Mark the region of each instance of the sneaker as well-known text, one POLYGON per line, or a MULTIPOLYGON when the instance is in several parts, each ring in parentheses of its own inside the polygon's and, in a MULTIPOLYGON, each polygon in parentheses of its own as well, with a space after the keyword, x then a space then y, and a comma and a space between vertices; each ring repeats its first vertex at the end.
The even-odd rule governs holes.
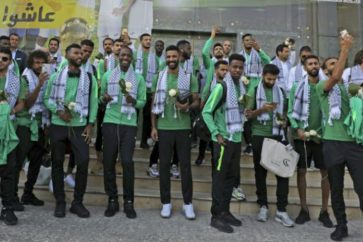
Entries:
POLYGON ((70 208, 70 212, 76 214, 78 217, 83 218, 88 218, 90 215, 90 213, 84 206, 81 202, 72 202, 72 204, 70 208))
POLYGON ((72 174, 68 174, 64 179, 64 182, 71 188, 75 188, 75 181, 72 174))
POLYGON ((1 211, 0 220, 3 220, 6 225, 16 225, 18 220, 15 214, 13 209, 10 207, 3 207, 1 211))
POLYGON ((134 209, 133 202, 131 201, 125 201, 124 204, 124 213, 125 213, 127 218, 133 219, 137 217, 136 211, 134 209))
POLYGON ((153 164, 152 166, 148 168, 147 173, 150 177, 159 177, 159 173, 158 166, 157 164, 153 164))
POLYGON ((232 226, 225 222, 221 217, 213 216, 212 216, 210 225, 218 230, 218 231, 226 233, 233 233, 234 230, 233 230, 232 226))
POLYGON ((172 164, 171 169, 170 167, 170 172, 171 176, 175 178, 179 178, 180 174, 179 170, 177 166, 178 165, 172 164))
POLYGON ((111 200, 113 199, 109 200, 107 208, 104 213, 104 216, 107 217, 111 217, 115 215, 119 210, 119 204, 117 200, 111 200))
POLYGON ((55 218, 56 217, 61 218, 65 217, 66 213, 66 203, 64 202, 57 202, 56 205, 54 213, 55 218))
POLYGON ((232 197, 239 201, 243 201, 246 200, 246 197, 243 191, 240 187, 235 187, 233 188, 232 197))
POLYGON ((295 223, 298 224, 304 224, 306 222, 310 221, 310 219, 309 212, 304 209, 301 209, 299 213, 299 214, 295 220, 295 223))
POLYGON ((11 206, 12 206, 13 211, 20 212, 25 210, 25 206, 24 208, 23 204, 21 204, 18 197, 16 195, 16 199, 14 199, 14 200, 11 206))
POLYGON ((53 189, 53 184, 52 179, 50 179, 49 186, 49 190, 52 194, 54 190, 53 189))
POLYGON ((335 241, 342 241, 343 238, 348 237, 348 229, 346 225, 337 225, 337 226, 334 232, 332 233, 331 234, 330 238, 335 241))
POLYGON ((21 198, 21 200, 22 204, 27 205, 39 206, 43 206, 44 205, 44 201, 43 201, 39 199, 32 193, 28 194, 23 194, 21 198))
POLYGON ((171 203, 167 203, 169 204, 163 204, 163 206, 160 214, 162 218, 170 218, 172 210, 172 206, 171 203))
POLYGON ((196 217, 193 207, 194 206, 190 203, 191 204, 186 204, 188 205, 184 204, 183 207, 183 211, 184 215, 186 218, 186 219, 190 220, 194 220, 196 217))
POLYGON ((251 146, 251 144, 247 144, 246 148, 243 150, 243 152, 244 154, 249 156, 253 156, 252 144, 251 146))
POLYGON ((225 212, 227 213, 222 214, 222 218, 227 224, 238 227, 241 226, 242 226, 242 224, 241 220, 238 219, 229 212, 225 212))
POLYGON ((288 212, 281 212, 277 210, 276 213, 275 217, 275 221, 276 221, 282 224, 286 227, 294 227, 294 221, 290 219, 290 218, 287 213, 288 212))
POLYGON ((198 166, 202 164, 204 162, 204 158, 199 156, 198 156, 196 160, 195 159, 195 164, 198 166))
POLYGON ((268 215, 269 211, 267 207, 263 205, 264 206, 261 206, 259 213, 257 215, 257 221, 262 222, 267 222, 268 218, 268 215))
POLYGON ((332 228, 334 226, 332 221, 329 216, 329 213, 325 210, 326 211, 321 211, 319 215, 319 218, 318 218, 321 223, 322 221, 323 226, 328 228, 332 228))

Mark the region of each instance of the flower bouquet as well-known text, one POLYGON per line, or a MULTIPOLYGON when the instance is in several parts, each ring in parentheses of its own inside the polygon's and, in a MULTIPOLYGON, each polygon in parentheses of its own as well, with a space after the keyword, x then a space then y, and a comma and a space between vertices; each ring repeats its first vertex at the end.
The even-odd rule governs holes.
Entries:
POLYGON ((132 83, 130 82, 125 81, 124 79, 120 79, 119 83, 120 89, 123 95, 127 96, 131 91, 132 87, 132 83))

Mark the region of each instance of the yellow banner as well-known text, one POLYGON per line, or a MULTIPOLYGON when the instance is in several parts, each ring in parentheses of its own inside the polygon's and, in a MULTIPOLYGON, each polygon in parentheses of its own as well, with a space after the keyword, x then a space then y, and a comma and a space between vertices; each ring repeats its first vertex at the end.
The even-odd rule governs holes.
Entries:
POLYGON ((63 1, 55 0, 0 0, 0 28, 47 28, 51 29, 60 28, 72 18, 76 18, 84 20, 89 25, 94 25, 95 19, 95 11, 94 6, 87 5, 88 1, 86 0, 61 0, 63 1))

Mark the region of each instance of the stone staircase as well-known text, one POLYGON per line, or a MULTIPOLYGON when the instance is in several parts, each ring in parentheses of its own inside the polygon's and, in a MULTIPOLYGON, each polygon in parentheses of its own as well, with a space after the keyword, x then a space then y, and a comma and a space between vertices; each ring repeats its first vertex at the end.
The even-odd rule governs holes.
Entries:
MULTIPOLYGON (((148 160, 151 150, 144 150, 136 148, 134 153, 135 171, 135 208, 160 208, 159 182, 158 178, 152 178, 146 175, 146 170, 148 167, 148 160)), ((193 201, 196 211, 200 211, 209 212, 211 204, 211 175, 210 154, 208 151, 204 162, 201 166, 197 166, 193 163, 197 156, 197 149, 192 149, 192 163, 193 185, 194 192, 193 201)), ((241 177, 241 185, 247 196, 247 201, 239 202, 232 200, 231 207, 231 211, 237 214, 254 214, 258 212, 258 206, 256 203, 254 173, 252 157, 241 155, 240 169, 241 177)), ((307 176, 307 198, 310 214, 312 218, 317 218, 321 207, 321 195, 320 182, 321 178, 319 170, 315 169, 308 169, 307 176)), ((106 206, 108 198, 104 191, 103 174, 89 174, 87 191, 83 202, 87 205, 106 206)), ((358 198, 354 191, 351 178, 346 171, 344 196, 345 198, 348 218, 357 218, 361 216, 358 198)), ((298 193, 296 182, 296 173, 290 180, 288 213, 293 217, 297 216, 300 209, 298 193)), ((181 184, 180 179, 171 178, 172 200, 174 209, 180 210, 183 202, 181 192, 181 184)), ((275 212, 276 192, 276 180, 273 174, 269 173, 267 178, 268 194, 271 212, 275 212)), ((38 197, 49 202, 54 202, 54 197, 48 190, 48 186, 36 186, 35 192, 38 197)), ((117 175, 117 182, 120 196, 119 201, 122 201, 122 175, 117 175)), ((65 186, 67 199, 70 203, 73 197, 73 190, 65 186)), ((95 162, 96 158, 94 148, 90 146, 91 163, 95 162)), ((18 188, 22 190, 25 180, 24 174, 21 174, 21 180, 18 188)), ((66 158, 65 167, 68 162, 66 158)), ((23 191, 19 191, 20 196, 23 191)))

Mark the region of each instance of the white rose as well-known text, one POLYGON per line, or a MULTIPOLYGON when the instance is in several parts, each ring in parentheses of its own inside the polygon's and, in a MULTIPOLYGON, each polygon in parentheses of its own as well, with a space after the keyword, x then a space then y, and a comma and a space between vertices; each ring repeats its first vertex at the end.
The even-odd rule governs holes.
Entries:
POLYGON ((243 95, 239 97, 238 101, 241 103, 243 102, 244 95, 243 97, 243 95))
POLYGON ((242 76, 242 83, 243 81, 244 85, 248 85, 250 83, 249 79, 248 79, 244 76, 242 76))
POLYGON ((169 96, 173 97, 176 96, 177 93, 175 89, 170 89, 169 92, 169 96))
POLYGON ((305 132, 304 135, 307 139, 308 138, 310 137, 310 132, 305 132))
POLYGON ((69 110, 74 110, 74 109, 76 105, 76 103, 74 102, 70 102, 67 107, 69 110))
POLYGON ((317 132, 314 130, 310 130, 309 134, 310 132, 310 136, 317 136, 317 132))
POLYGON ((132 87, 132 83, 130 82, 125 82, 125 87, 131 89, 132 87))

